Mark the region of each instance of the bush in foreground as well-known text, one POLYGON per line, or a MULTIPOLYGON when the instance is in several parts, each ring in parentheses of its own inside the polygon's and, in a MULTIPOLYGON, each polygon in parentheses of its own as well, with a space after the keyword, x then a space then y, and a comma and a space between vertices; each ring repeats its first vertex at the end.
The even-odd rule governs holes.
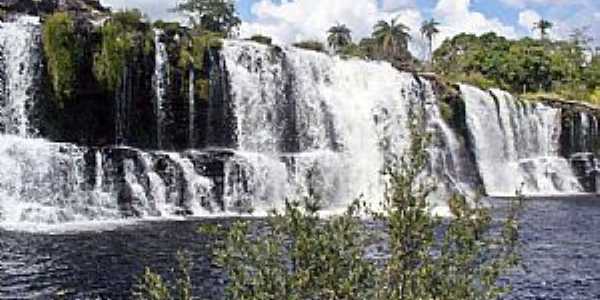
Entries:
MULTIPOLYGON (((305 199, 303 203, 295 202, 287 203, 283 213, 273 211, 260 232, 252 232, 250 223, 243 221, 236 222, 225 235, 215 254, 218 262, 229 278, 225 292, 226 298, 243 300, 258 299, 348 299, 495 299, 510 289, 499 284, 499 278, 518 264, 518 223, 519 201, 512 202, 501 224, 494 224, 489 211, 478 200, 471 203, 461 196, 455 196, 448 201, 453 218, 443 219, 431 215, 426 199, 434 189, 421 176, 426 165, 428 137, 419 133, 424 131, 421 124, 412 123, 413 141, 404 157, 386 170, 389 185, 381 211, 374 212, 356 202, 341 216, 322 219, 319 215, 319 200, 305 199)), ((213 229, 204 231, 217 232, 213 229)))

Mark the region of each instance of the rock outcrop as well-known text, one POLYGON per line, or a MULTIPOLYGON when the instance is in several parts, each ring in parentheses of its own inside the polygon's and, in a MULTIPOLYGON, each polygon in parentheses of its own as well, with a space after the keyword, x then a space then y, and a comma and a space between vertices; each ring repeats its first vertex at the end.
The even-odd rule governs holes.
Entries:
POLYGON ((102 6, 98 0, 20 0, 0 0, 0 9, 4 11, 8 15, 16 13, 35 15, 40 15, 49 14, 58 11, 69 11, 81 14, 86 14, 92 16, 96 16, 108 13, 108 9, 102 6))

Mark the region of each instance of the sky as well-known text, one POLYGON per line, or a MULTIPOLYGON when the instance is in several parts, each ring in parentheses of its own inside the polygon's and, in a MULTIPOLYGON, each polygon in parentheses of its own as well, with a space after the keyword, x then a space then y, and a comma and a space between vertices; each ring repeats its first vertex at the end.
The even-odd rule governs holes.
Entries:
MULTIPOLYGON (((412 41, 410 46, 412 52, 421 57, 426 51, 426 44, 419 32, 419 27, 424 20, 434 18, 441 23, 441 32, 435 37, 434 46, 438 46, 447 38, 462 32, 479 34, 492 31, 509 38, 528 36, 536 37, 539 33, 532 31, 533 25, 542 17, 556 24, 549 34, 555 39, 566 39, 574 29, 588 27, 587 33, 595 39, 595 44, 600 46, 600 0, 234 0, 239 14, 243 21, 240 31, 240 37, 248 37, 254 34, 261 34, 273 37, 275 43, 286 44, 309 39, 325 40, 327 29, 336 24, 345 24, 352 30, 353 38, 357 40, 370 34, 373 26, 378 20, 390 20, 395 18, 411 28, 412 41)), ((168 11, 178 0, 101 0, 102 3, 115 9, 130 8, 139 8, 153 20, 160 19, 172 20, 182 18, 168 11)))

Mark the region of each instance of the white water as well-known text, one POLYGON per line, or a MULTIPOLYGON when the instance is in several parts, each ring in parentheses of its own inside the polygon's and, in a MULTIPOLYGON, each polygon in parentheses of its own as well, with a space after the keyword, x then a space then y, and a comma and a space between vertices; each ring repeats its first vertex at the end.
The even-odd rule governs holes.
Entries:
MULTIPOLYGON (((213 182, 208 178, 197 173, 194 165, 190 159, 185 157, 178 153, 168 153, 168 155, 181 169, 183 173, 184 185, 183 206, 188 209, 196 216, 202 216, 211 213, 206 209, 211 204, 212 198, 212 194, 213 182)), ((209 209, 213 209, 210 206, 209 209)))
POLYGON ((106 202, 100 193, 85 190, 84 173, 85 164, 82 149, 66 144, 50 143, 44 140, 36 139, 27 139, 14 136, 0 135, 0 223, 4 225, 27 223, 33 224, 38 223, 50 224, 88 220, 105 220, 118 218, 120 214, 115 201, 106 202))
MULTIPOLYGON (((232 157, 224 160, 223 204, 218 199, 219 180, 208 176, 202 153, 148 153, 125 147, 95 152, 91 163, 85 161, 86 148, 28 138, 34 131, 28 123, 28 111, 32 106, 30 92, 35 78, 32 44, 22 46, 20 51, 3 48, 2 56, 15 58, 3 65, 6 74, 5 91, 0 121, 11 135, 0 135, 0 225, 4 227, 67 223, 122 219, 126 212, 119 204, 131 205, 133 214, 143 217, 169 217, 189 213, 198 216, 213 216, 252 212, 261 215, 274 208, 282 208, 285 200, 300 200, 311 195, 320 198, 326 212, 338 212, 358 197, 375 207, 383 200, 385 178, 380 174, 384 166, 402 154, 411 141, 407 126, 410 108, 423 107, 427 127, 433 134, 433 144, 426 150, 430 156, 427 175, 437 180, 439 189, 432 201, 440 210, 445 208, 444 197, 453 192, 472 194, 474 188, 468 177, 470 165, 463 143, 443 119, 431 86, 428 82, 398 71, 386 63, 346 60, 308 51, 290 48, 278 53, 265 46, 247 42, 226 41, 222 55, 230 80, 237 144, 232 157), (119 192, 120 186, 126 186, 130 192, 124 200, 119 192), (94 173, 86 173, 88 163, 93 164, 94 173), (88 186, 87 177, 94 179, 94 185, 88 186)), ((492 90, 492 94, 462 85, 467 111, 467 121, 475 147, 474 152, 486 190, 492 195, 512 195, 521 186, 527 194, 575 193, 582 191, 566 160, 559 157, 560 111, 542 105, 521 103, 502 91, 492 90)), ((168 69, 166 48, 158 38, 162 32, 156 32, 155 102, 158 146, 162 140, 168 69)), ((39 28, 33 19, 0 25, 0 44, 20 43, 39 28), (8 40, 17 33, 24 33, 13 40, 8 40)), ((188 88, 190 144, 194 145, 194 92, 192 80, 188 88)), ((584 138, 587 147, 591 144, 598 126, 596 119, 581 116, 582 124, 593 137, 584 138)), ((194 79, 193 69, 188 77, 194 79)))
POLYGON ((193 68, 190 68, 189 72, 188 83, 188 100, 189 104, 188 117, 188 134, 189 148, 192 149, 194 148, 196 143, 195 140, 195 73, 193 68))
POLYGON ((14 22, 0 23, 0 50, 2 61, 4 77, 0 89, 0 127, 4 133, 22 136, 30 136, 35 134, 35 130, 30 127, 28 108, 33 105, 34 79, 40 65, 39 45, 40 31, 39 17, 21 16, 14 22))
MULTIPOLYGON (((290 48, 284 50, 284 57, 280 57, 264 46, 245 42, 227 41, 222 54, 230 77, 237 124, 237 137, 240 156, 256 178, 253 182, 255 201, 273 203, 288 199, 298 200, 312 193, 322 199, 326 208, 344 207, 359 197, 373 205, 378 205, 383 200, 384 180, 381 174, 385 162, 401 156, 410 139, 406 124, 410 105, 435 106, 435 98, 428 83, 420 83, 413 75, 399 72, 386 63, 371 62, 333 58, 319 53, 290 48)), ((227 178, 230 198, 237 199, 246 182, 236 178, 227 178)), ((436 109, 427 115, 441 128, 442 134, 453 135, 440 118, 436 109)), ((449 142, 452 147, 457 138, 451 136, 449 142)))
POLYGON ((161 40, 161 36, 163 35, 163 31, 159 29, 155 29, 154 32, 155 54, 155 69, 153 81, 154 89, 155 89, 154 110, 156 118, 156 127, 157 147, 161 150, 162 144, 164 113, 164 107, 163 107, 166 95, 168 83, 169 73, 168 55, 166 45, 161 40))
POLYGON ((519 102, 509 94, 496 89, 487 92, 462 84, 461 89, 466 105, 467 122, 475 147, 474 151, 487 194, 495 196, 514 196, 517 190, 527 195, 571 194, 581 192, 582 188, 576 179, 567 160, 559 156, 559 141, 561 129, 560 110, 548 107, 542 104, 519 102))

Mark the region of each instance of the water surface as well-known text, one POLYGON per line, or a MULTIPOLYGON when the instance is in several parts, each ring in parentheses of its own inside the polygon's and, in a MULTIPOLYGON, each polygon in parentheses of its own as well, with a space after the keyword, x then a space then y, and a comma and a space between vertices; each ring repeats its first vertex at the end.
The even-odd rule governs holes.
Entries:
MULTIPOLYGON (((155 270, 168 277, 174 264, 177 250, 184 249, 190 253, 193 262, 192 275, 195 295, 205 299, 221 299, 224 279, 211 257, 213 240, 196 232, 202 223, 230 224, 233 219, 212 219, 207 220, 163 221, 145 221, 122 226, 112 226, 108 230, 96 231, 51 233, 33 233, 9 231, 0 231, 0 299, 33 298, 46 298, 60 293, 72 298, 88 298, 119 299, 128 297, 138 275, 142 272, 145 266, 152 266, 155 270)), ((600 234, 597 230, 600 226, 600 200, 595 197, 572 197, 568 198, 542 199, 528 201, 522 217, 523 225, 522 235, 524 267, 511 275, 510 279, 515 291, 505 299, 600 299, 600 234)))

